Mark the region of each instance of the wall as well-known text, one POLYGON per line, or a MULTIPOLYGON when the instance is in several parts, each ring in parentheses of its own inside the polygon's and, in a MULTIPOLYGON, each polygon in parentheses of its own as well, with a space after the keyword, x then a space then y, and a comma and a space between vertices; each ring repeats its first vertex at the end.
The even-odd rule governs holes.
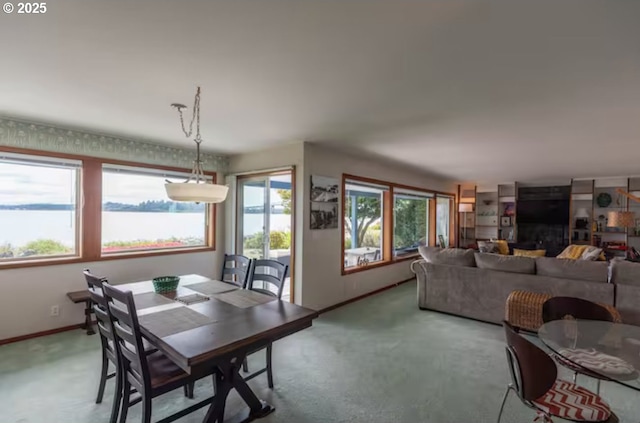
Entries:
POLYGON ((231 156, 229 162, 229 172, 227 179, 230 189, 229 199, 225 204, 226 213, 228 217, 225 229, 225 251, 234 252, 235 227, 234 220, 236 205, 236 191, 235 178, 237 174, 258 172, 292 166, 296 168, 296 203, 295 218, 296 224, 294 236, 295 241, 294 254, 294 303, 302 304, 303 281, 302 266, 303 237, 302 224, 303 219, 301 206, 304 196, 304 172, 303 168, 304 160, 304 143, 296 143, 266 150, 231 156))
MULTIPOLYGON (((304 219, 302 277, 303 288, 302 305, 315 309, 322 309, 413 277, 410 267, 411 261, 405 261, 348 275, 341 275, 341 229, 317 230, 310 230, 310 205, 308 199, 311 174, 332 177, 341 180, 342 174, 345 173, 428 189, 456 193, 458 187, 452 182, 443 180, 421 173, 409 170, 399 165, 384 161, 354 156, 314 144, 306 143, 304 147, 304 173, 305 199, 302 203, 304 219)), ((339 206, 342 211, 342 198, 339 206)))

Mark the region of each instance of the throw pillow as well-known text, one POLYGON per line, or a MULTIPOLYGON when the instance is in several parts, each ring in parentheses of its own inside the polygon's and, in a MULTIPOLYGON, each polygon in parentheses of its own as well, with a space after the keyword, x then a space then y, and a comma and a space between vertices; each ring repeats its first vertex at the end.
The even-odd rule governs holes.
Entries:
POLYGON ((478 248, 479 252, 486 253, 492 253, 497 254, 500 252, 497 244, 493 242, 482 241, 478 241, 478 248))
POLYGON ((514 249, 513 251, 513 255, 515 256, 530 257, 544 257, 546 253, 546 250, 541 249, 535 250, 530 250, 514 249))
POLYGON ((575 260, 580 259, 582 255, 588 246, 589 245, 576 245, 572 244, 565 248, 556 258, 563 259, 568 259, 575 260))
POLYGON ((508 244, 506 240, 494 240, 496 241, 492 241, 497 244, 499 251, 500 254, 505 255, 509 255, 509 248, 508 244))
POLYGON ((604 249, 593 246, 588 246, 584 251, 581 257, 582 260, 588 260, 592 261, 599 260, 600 256, 603 252, 603 250, 604 249))

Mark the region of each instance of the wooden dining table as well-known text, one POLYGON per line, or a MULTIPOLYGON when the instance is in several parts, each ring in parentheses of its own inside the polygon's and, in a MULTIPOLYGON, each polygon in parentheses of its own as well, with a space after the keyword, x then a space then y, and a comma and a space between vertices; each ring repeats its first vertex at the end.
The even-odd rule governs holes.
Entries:
POLYGON ((235 389, 249 408, 227 421, 238 422, 248 422, 265 416, 275 410, 273 406, 259 399, 244 380, 240 372, 243 362, 248 354, 263 348, 277 340, 310 327, 318 312, 286 302, 271 296, 240 288, 230 283, 213 280, 199 275, 180 275, 180 284, 175 292, 160 294, 154 292, 152 281, 137 282, 117 285, 119 289, 132 291, 143 336, 159 350, 169 357, 187 373, 197 375, 213 368, 217 376, 215 396, 204 419, 206 423, 223 423, 225 405, 231 389, 235 389))

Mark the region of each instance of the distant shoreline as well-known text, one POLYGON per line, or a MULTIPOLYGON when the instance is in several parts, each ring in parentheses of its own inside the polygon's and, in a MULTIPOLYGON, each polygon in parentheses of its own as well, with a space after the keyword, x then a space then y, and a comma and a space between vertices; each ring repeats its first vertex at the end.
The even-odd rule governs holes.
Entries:
MULTIPOLYGON (((131 204, 107 202, 102 205, 103 211, 118 212, 132 212, 161 213, 165 212, 190 213, 199 213, 205 210, 205 204, 181 203, 166 201, 148 201, 137 204, 131 204)), ((23 211, 76 211, 76 206, 72 204, 30 203, 32 204, 6 205, 0 204, 0 211, 6 210, 23 211)))

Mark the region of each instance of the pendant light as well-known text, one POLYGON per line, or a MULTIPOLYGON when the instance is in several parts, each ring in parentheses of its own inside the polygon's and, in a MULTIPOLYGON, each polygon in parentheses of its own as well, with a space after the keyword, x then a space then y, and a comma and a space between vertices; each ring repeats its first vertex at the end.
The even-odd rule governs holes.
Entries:
POLYGON ((183 132, 188 139, 193 132, 193 125, 195 120, 196 126, 196 132, 194 140, 196 147, 196 158, 193 163, 192 174, 187 180, 181 183, 173 183, 167 180, 165 186, 167 195, 172 201, 204 203, 219 203, 225 201, 228 190, 227 186, 210 183, 208 183, 204 173, 202 161, 200 157, 200 145, 202 141, 200 131, 200 96, 201 88, 197 87, 192 118, 187 131, 184 124, 183 111, 187 106, 177 103, 170 104, 178 110, 183 132))

